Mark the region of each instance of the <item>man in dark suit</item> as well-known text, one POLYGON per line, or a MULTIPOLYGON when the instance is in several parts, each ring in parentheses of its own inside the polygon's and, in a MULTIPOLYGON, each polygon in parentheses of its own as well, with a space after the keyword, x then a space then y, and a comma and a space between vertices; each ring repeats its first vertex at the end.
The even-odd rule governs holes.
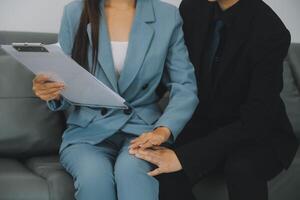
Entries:
POLYGON ((230 200, 267 200, 268 196, 267 183, 284 169, 288 168, 294 158, 298 145, 286 113, 284 104, 280 96, 283 85, 282 75, 283 69, 283 61, 287 53, 290 42, 290 34, 276 14, 261 0, 217 0, 217 2, 209 2, 205 0, 183 0, 180 9, 184 22, 185 39, 189 50, 191 60, 195 67, 198 83, 200 103, 192 119, 176 142, 174 149, 158 148, 139 151, 136 156, 156 164, 158 168, 148 174, 155 176, 160 174, 174 172, 174 173, 161 175, 161 200, 188 199, 193 199, 191 192, 192 185, 211 173, 218 171, 224 173, 228 188, 230 200))

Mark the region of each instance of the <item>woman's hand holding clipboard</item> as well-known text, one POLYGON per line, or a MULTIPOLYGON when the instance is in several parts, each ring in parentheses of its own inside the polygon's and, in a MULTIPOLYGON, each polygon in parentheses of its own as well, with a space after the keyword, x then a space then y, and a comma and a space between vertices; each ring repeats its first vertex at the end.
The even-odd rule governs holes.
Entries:
POLYGON ((13 45, 2 45, 1 48, 31 71, 37 75, 34 86, 35 92, 37 92, 42 99, 59 99, 59 95, 61 95, 72 104, 84 106, 101 107, 127 109, 126 101, 115 91, 114 91, 99 80, 86 70, 76 63, 73 59, 66 55, 64 53, 58 45, 45 45, 38 43, 13 43, 13 45), (43 87, 45 91, 42 91, 43 87))

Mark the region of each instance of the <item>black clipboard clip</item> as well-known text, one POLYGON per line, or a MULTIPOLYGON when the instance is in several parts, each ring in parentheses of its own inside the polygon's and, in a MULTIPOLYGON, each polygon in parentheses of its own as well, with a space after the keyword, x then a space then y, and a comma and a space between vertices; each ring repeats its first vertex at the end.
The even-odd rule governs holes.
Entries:
POLYGON ((44 46, 42 43, 12 43, 13 48, 17 50, 19 52, 41 52, 45 53, 49 52, 44 46))

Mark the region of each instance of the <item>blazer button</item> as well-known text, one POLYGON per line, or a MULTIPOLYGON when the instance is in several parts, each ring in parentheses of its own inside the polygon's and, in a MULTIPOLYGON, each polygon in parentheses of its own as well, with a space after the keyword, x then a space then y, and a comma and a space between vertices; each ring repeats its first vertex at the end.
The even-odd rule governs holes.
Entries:
POLYGON ((103 116, 107 114, 108 111, 107 108, 102 108, 101 111, 101 113, 103 116))
POLYGON ((130 115, 132 112, 132 108, 127 108, 129 109, 126 109, 123 111, 125 115, 130 115))
POLYGON ((142 88, 142 90, 146 90, 147 89, 149 85, 147 84, 145 84, 142 88))

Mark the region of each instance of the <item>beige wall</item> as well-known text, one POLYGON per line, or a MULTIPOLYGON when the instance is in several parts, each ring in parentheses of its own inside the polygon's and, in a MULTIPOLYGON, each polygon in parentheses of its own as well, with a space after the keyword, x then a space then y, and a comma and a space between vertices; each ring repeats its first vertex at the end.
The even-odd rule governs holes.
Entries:
MULTIPOLYGON (((43 32, 58 32, 62 10, 64 5, 73 0, 0 0, 0 30, 26 31, 43 32)), ((291 32, 292 34, 293 41, 300 42, 300 21, 299 23, 300 15, 300 0, 265 0, 278 14, 283 20, 291 32)), ((180 5, 180 0, 164 0, 176 5, 180 5)))

